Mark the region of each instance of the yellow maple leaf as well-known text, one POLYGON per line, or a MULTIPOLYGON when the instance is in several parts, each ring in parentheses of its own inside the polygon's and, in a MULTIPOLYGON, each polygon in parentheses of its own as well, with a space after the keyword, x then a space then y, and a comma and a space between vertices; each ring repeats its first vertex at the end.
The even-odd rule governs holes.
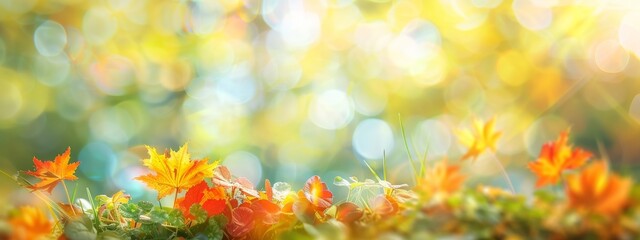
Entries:
POLYGON ((150 158, 142 160, 144 165, 156 173, 140 176, 134 179, 142 181, 149 187, 158 191, 158 200, 174 192, 177 194, 181 190, 185 190, 199 183, 205 178, 213 176, 213 171, 219 162, 209 164, 207 159, 197 160, 192 161, 188 152, 188 145, 184 144, 177 152, 172 150, 166 154, 157 154, 156 149, 146 145, 150 158))
POLYGON ((494 130, 495 118, 493 118, 485 123, 479 120, 474 120, 474 126, 473 130, 459 130, 455 132, 458 138, 462 144, 468 147, 467 152, 463 155, 462 160, 470 159, 474 159, 487 149, 494 151, 496 150, 496 145, 497 141, 501 135, 501 133, 494 130))

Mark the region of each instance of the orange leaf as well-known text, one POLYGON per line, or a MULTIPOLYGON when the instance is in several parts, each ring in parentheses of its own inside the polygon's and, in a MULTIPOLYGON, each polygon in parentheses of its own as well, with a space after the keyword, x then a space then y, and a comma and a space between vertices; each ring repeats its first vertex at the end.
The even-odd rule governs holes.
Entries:
POLYGON ((332 199, 333 195, 331 191, 330 192, 325 183, 321 181, 320 177, 316 175, 308 179, 303 189, 304 195, 308 201, 312 203, 312 205, 321 210, 328 208, 332 205, 332 199))
POLYGON ((573 148, 567 144, 568 140, 569 130, 562 132, 556 141, 547 143, 542 146, 541 152, 539 157, 535 162, 531 162, 527 165, 531 171, 538 176, 536 187, 541 187, 548 184, 555 184, 559 181, 564 170, 577 168, 583 165, 593 154, 580 148, 571 149, 573 148))
POLYGON ((446 160, 438 163, 433 167, 427 171, 424 178, 418 180, 418 183, 415 188, 416 191, 425 195, 430 196, 437 193, 450 194, 456 192, 461 186, 465 179, 465 178, 460 172, 460 167, 456 165, 449 165, 446 160))
POLYGON ((158 200, 176 191, 185 190, 201 182, 204 178, 213 176, 213 169, 217 166, 217 162, 208 165, 207 159, 191 161, 187 143, 177 151, 172 151, 167 154, 158 154, 154 148, 147 146, 146 147, 151 158, 143 160, 143 164, 156 173, 154 174, 149 174, 137 177, 136 179, 146 183, 149 187, 158 191, 158 200))
POLYGON ((566 191, 569 201, 570 206, 577 209, 584 210, 601 214, 606 215, 618 214, 627 204, 632 185, 632 180, 628 178, 623 178, 615 174, 608 172, 606 162, 602 161, 598 161, 591 164, 578 174, 568 176, 566 191))
POLYGON ((41 161, 34 157, 33 160, 36 170, 34 171, 26 171, 26 174, 33 176, 41 180, 40 182, 28 187, 30 189, 34 191, 42 189, 50 193, 56 187, 58 183, 64 180, 77 180, 78 178, 74 174, 80 162, 69 164, 70 156, 70 146, 63 154, 56 156, 55 161, 41 161))
POLYGON ((23 206, 18 209, 18 214, 13 215, 9 220, 10 227, 11 231, 11 235, 10 239, 44 239, 50 236, 52 231, 53 225, 52 223, 41 210, 30 206, 23 206))
POLYGON ((265 179, 265 191, 267 199, 267 200, 272 201, 273 199, 273 192, 272 187, 270 183, 269 179, 265 179))

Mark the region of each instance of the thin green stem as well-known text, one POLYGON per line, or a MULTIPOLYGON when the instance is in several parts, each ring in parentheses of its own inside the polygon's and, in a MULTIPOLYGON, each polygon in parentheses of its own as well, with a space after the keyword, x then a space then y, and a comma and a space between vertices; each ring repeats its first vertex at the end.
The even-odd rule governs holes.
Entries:
POLYGON ((64 189, 67 197, 68 201, 69 204, 73 214, 76 215, 75 210, 73 206, 73 204, 71 200, 71 198, 69 194, 69 192, 64 180, 63 179, 62 184, 64 189))

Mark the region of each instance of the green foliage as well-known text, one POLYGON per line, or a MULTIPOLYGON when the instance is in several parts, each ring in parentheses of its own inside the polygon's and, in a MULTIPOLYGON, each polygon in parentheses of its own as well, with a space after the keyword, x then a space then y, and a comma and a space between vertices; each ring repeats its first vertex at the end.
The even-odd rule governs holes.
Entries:
POLYGON ((160 207, 154 207, 148 214, 148 222, 154 223, 161 224, 167 221, 169 217, 169 213, 168 213, 167 209, 160 207))
POLYGON ((140 219, 140 215, 144 212, 141 207, 137 204, 131 203, 126 203, 128 204, 123 204, 119 206, 119 210, 122 217, 132 219, 135 221, 139 221, 140 219))
POLYGON ((88 216, 83 216, 83 217, 76 219, 65 224, 64 229, 64 233, 67 238, 71 240, 86 240, 97 239, 97 232, 88 216))
POLYGON ((193 224, 197 224, 204 223, 206 220, 207 222, 208 215, 206 211, 204 210, 200 204, 194 204, 190 209, 190 214, 194 216, 194 219, 193 224))

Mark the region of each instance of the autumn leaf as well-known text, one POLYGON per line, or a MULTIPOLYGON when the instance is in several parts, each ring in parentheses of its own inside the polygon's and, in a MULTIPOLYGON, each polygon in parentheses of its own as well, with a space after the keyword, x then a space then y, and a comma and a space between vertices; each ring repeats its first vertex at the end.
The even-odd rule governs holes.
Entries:
POLYGON ((414 187, 417 192, 430 197, 435 194, 450 194, 456 192, 461 186, 465 179, 465 178, 460 172, 460 167, 456 165, 449 165, 447 161, 441 161, 427 171, 424 178, 418 179, 418 184, 414 187))
POLYGON ((213 176, 213 171, 218 163, 208 164, 207 159, 191 161, 187 144, 186 144, 177 151, 171 151, 167 154, 158 154, 155 148, 146 147, 150 156, 149 159, 144 159, 142 163, 156 174, 148 174, 134 178, 145 183, 149 187, 158 191, 158 200, 174 192, 177 194, 180 190, 185 190, 199 183, 205 178, 213 176))
POLYGON ((335 215, 336 220, 340 221, 344 223, 351 223, 358 220, 363 216, 364 212, 363 210, 359 208, 356 204, 349 202, 345 202, 337 206, 336 211, 336 217, 335 215))
POLYGON ((246 196, 257 198, 259 197, 259 193, 255 189, 252 183, 248 179, 241 177, 234 179, 229 170, 226 166, 218 166, 214 171, 213 179, 213 183, 220 186, 227 188, 237 189, 241 191, 246 196))
POLYGON ((327 208, 331 206, 332 204, 333 195, 331 191, 330 192, 325 183, 321 181, 320 177, 316 175, 308 179, 306 183, 303 188, 303 192, 306 199, 315 207, 322 210, 327 208))
POLYGON ((269 179, 265 179, 265 191, 266 199, 270 201, 274 200, 273 199, 273 190, 269 179))
POLYGON ((633 181, 629 178, 624 178, 608 171, 606 162, 602 161, 596 161, 584 169, 578 174, 568 176, 567 181, 566 193, 571 207, 575 209, 598 213, 604 215, 610 215, 617 214, 627 205, 633 181))
POLYGON ((209 187, 206 181, 203 181, 198 184, 194 185, 193 187, 189 188, 184 197, 177 201, 178 208, 182 211, 185 217, 189 219, 194 219, 194 216, 190 212, 190 208, 195 204, 199 204, 206 211, 208 216, 211 216, 220 214, 225 210, 226 204, 226 193, 223 187, 218 186, 214 187, 209 187))
POLYGON ((462 156, 462 160, 470 159, 475 159, 487 149, 494 151, 496 150, 496 145, 497 141, 501 135, 501 133, 494 130, 495 118, 493 118, 485 123, 479 120, 474 120, 474 126, 473 130, 459 130, 456 132, 460 142, 468 148, 467 152, 462 156))
POLYGON ((33 176, 41 180, 41 181, 33 185, 26 187, 32 190, 44 190, 51 193, 58 183, 64 180, 77 180, 78 178, 74 174, 80 162, 69 164, 70 156, 70 146, 63 154, 57 155, 54 161, 41 161, 34 157, 33 160, 36 170, 34 171, 26 171, 26 174, 33 176))
POLYGON ((52 223, 40 209, 29 206, 23 206, 18 209, 17 214, 13 215, 9 218, 9 222, 11 230, 11 234, 10 239, 47 239, 51 234, 53 227, 52 223))
POLYGON ((564 170, 577 168, 581 166, 592 156, 591 152, 578 148, 573 149, 570 145, 567 144, 568 140, 569 130, 563 131, 555 142, 550 142, 543 145, 539 158, 535 162, 531 162, 527 165, 531 171, 538 176, 536 187, 541 187, 550 184, 555 184, 559 181, 564 170))
POLYGON ((492 199, 495 199, 501 197, 512 197, 515 195, 514 194, 501 188, 493 187, 491 186, 479 185, 476 187, 476 191, 479 192, 492 199))
POLYGON ((380 194, 371 200, 370 203, 371 211, 375 214, 381 216, 389 216, 395 214, 399 209, 399 205, 397 201, 392 197, 388 195, 384 194, 380 194))
POLYGON ((231 219, 229 223, 227 224, 226 229, 230 236, 234 238, 239 238, 243 237, 249 233, 253 229, 255 225, 254 219, 254 211, 250 207, 244 206, 240 206, 232 211, 231 219))
POLYGON ((281 209, 280 206, 270 201, 263 199, 259 199, 251 202, 251 209, 253 210, 256 221, 260 222, 267 225, 272 225, 278 223, 279 215, 281 209))
POLYGON ((63 219, 71 219, 71 220, 80 218, 84 216, 82 209, 77 206, 72 204, 62 203, 57 203, 58 209, 59 210, 61 214, 63 219))
POLYGON ((111 198, 105 195, 100 195, 96 196, 97 204, 97 205, 109 210, 113 210, 118 208, 118 205, 128 203, 131 197, 130 195, 126 194, 123 193, 125 192, 121 190, 113 194, 111 198))

